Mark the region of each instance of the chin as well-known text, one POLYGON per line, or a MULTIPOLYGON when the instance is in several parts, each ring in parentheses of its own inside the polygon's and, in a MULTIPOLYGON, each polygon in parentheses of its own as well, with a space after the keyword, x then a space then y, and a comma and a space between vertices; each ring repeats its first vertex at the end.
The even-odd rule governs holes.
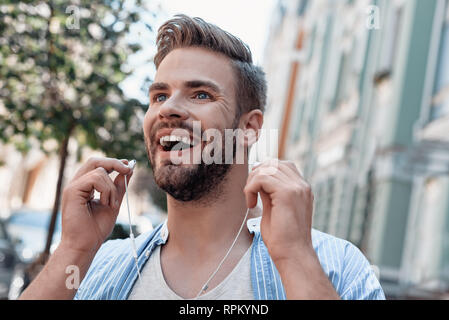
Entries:
POLYGON ((163 190, 172 196, 176 200, 185 202, 190 201, 207 202, 207 200, 215 199, 220 193, 226 176, 230 168, 230 165, 218 165, 214 164, 210 165, 199 164, 181 165, 166 164, 159 167, 154 172, 155 183, 163 190))
POLYGON ((166 164, 160 166, 154 173, 155 182, 158 186, 167 193, 171 195, 175 199, 181 201, 191 201, 196 200, 197 197, 194 194, 194 179, 192 179, 192 173, 193 169, 186 168, 180 165, 166 164))

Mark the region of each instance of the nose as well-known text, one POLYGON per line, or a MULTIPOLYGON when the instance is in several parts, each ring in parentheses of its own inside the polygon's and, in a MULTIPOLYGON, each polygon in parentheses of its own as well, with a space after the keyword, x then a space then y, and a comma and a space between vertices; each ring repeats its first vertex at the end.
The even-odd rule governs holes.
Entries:
POLYGON ((184 120, 188 119, 189 115, 187 111, 181 106, 181 102, 180 99, 175 96, 172 96, 162 104, 159 110, 159 118, 162 119, 170 119, 175 118, 179 119, 184 120))

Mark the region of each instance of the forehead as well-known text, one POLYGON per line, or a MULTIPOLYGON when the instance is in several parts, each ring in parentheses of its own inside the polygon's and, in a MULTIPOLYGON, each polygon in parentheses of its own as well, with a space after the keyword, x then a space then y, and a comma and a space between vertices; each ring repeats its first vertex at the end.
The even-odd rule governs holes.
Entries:
POLYGON ((173 50, 163 59, 156 73, 154 82, 164 82, 172 86, 180 86, 187 81, 202 80, 211 81, 215 83, 226 93, 233 93, 234 71, 229 58, 221 54, 202 48, 188 47, 190 48, 181 48, 173 50))

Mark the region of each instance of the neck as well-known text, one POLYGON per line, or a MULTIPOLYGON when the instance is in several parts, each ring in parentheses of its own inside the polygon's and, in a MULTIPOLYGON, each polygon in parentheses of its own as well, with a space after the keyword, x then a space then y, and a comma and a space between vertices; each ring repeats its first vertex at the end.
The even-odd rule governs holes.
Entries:
MULTIPOLYGON (((243 191, 248 175, 248 169, 247 165, 233 165, 226 178, 222 183, 219 197, 214 197, 214 201, 188 202, 181 202, 167 195, 168 217, 167 225, 169 232, 169 236, 167 244, 171 247, 186 252, 193 251, 207 253, 231 244, 239 229, 247 212, 246 201, 243 191)), ((245 223, 238 241, 249 246, 250 236, 245 223)))

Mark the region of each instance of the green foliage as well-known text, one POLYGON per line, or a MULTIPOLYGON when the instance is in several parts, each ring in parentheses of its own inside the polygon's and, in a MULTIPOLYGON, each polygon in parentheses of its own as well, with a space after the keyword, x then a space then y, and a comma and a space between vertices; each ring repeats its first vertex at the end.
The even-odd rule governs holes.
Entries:
POLYGON ((69 134, 73 133, 80 145, 102 150, 109 156, 120 158, 133 158, 146 161, 146 156, 141 127, 138 116, 142 117, 147 107, 139 101, 125 98, 119 84, 129 75, 129 71, 124 70, 128 57, 140 49, 139 44, 127 42, 126 37, 132 24, 137 22, 143 9, 139 1, 78 0, 73 2, 55 0, 51 1, 2 1, 0 9, 0 138, 4 143, 13 142, 20 150, 25 151, 30 148, 29 138, 32 137, 38 141, 43 151, 47 153, 55 152, 63 139, 69 134), (55 139, 57 143, 46 143, 55 139))
POLYGON ((144 4, 139 0, 95 0, 9 1, 1 0, 0 5, 0 143, 13 143, 20 151, 26 153, 35 141, 45 153, 50 154, 58 152, 65 137, 70 136, 77 139, 79 147, 76 155, 79 161, 83 147, 88 147, 105 152, 108 157, 134 159, 148 164, 141 122, 147 107, 137 100, 126 98, 119 85, 131 72, 127 66, 128 57, 140 50, 140 45, 129 41, 129 31, 139 23, 147 33, 148 38, 153 39, 153 29, 147 17, 156 17, 155 13, 147 11, 148 0, 144 4))

